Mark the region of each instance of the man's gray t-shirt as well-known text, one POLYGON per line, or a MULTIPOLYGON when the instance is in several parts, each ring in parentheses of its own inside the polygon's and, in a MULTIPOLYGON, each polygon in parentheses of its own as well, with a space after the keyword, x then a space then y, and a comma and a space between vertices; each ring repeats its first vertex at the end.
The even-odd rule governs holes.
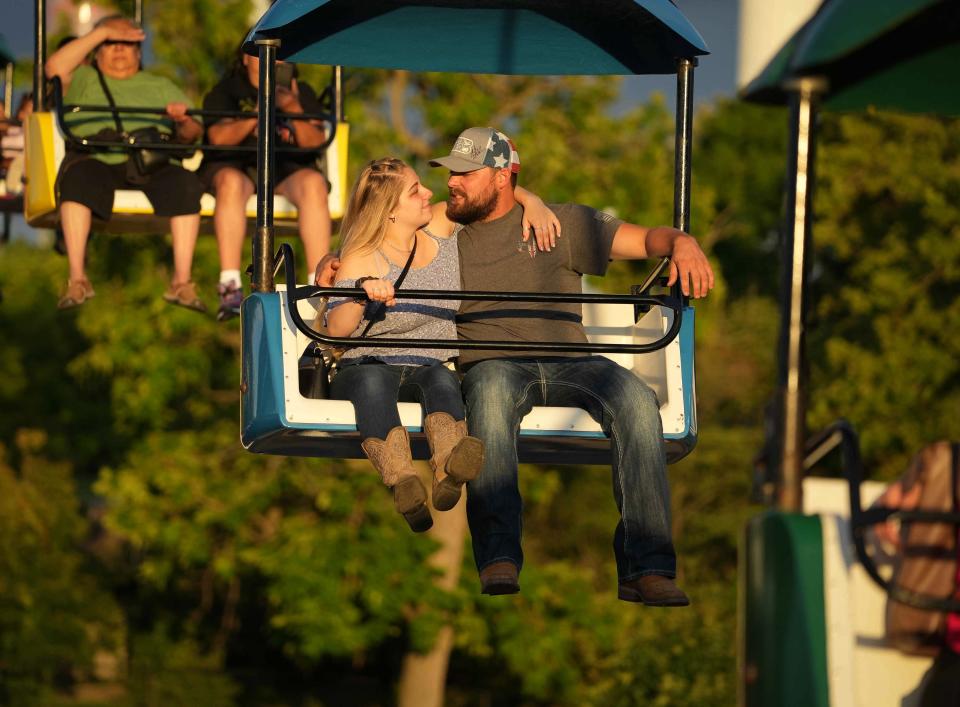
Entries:
MULTIPOLYGON (((582 274, 602 275, 606 272, 615 233, 623 222, 607 214, 585 206, 573 204, 549 204, 561 223, 562 234, 553 250, 547 252, 539 251, 531 258, 525 244, 520 248, 522 209, 517 205, 506 215, 493 221, 467 224, 459 234, 459 251, 463 289, 511 292, 580 293, 582 274)), ((461 302, 457 320, 458 339, 466 340, 548 341, 582 343, 588 341, 582 325, 582 306, 578 303, 545 303, 466 301, 461 302)), ((508 357, 581 356, 585 354, 538 351, 524 352, 461 349, 459 362, 462 367, 484 359, 508 357)))

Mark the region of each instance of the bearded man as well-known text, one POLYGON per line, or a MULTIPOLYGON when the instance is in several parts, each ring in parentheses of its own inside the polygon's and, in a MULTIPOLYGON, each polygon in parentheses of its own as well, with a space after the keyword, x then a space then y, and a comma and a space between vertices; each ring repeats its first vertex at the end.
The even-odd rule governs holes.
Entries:
MULTIPOLYGON (((494 595, 518 593, 523 556, 521 545, 522 503, 518 487, 517 437, 521 420, 535 405, 580 407, 588 411, 611 440, 613 493, 621 518, 614 535, 620 599, 655 606, 686 606, 689 598, 675 585, 676 557, 672 542, 665 452, 658 402, 654 391, 627 369, 604 357, 574 353, 461 350, 459 359, 470 434, 484 440, 486 458, 480 475, 468 485, 467 511, 482 593, 494 595)), ((603 275, 610 260, 671 256, 670 285, 679 278, 684 294, 700 298, 713 287, 714 277, 709 263, 693 236, 670 227, 649 228, 628 223, 584 205, 548 204, 560 220, 562 239, 547 233, 545 250, 539 253, 518 239, 521 214, 513 195, 520 158, 510 138, 494 128, 471 128, 460 134, 449 155, 432 161, 431 165, 449 168, 447 218, 464 225, 458 236, 463 290, 581 293, 582 274, 603 275)), ((480 340, 587 342, 579 304, 463 301, 457 318, 459 339, 480 340)))

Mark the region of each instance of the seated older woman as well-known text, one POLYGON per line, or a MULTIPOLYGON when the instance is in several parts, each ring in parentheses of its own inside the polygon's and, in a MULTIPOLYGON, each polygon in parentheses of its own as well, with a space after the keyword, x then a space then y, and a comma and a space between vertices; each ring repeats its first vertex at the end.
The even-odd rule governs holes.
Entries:
MULTIPOLYGON (((200 311, 206 311, 191 280, 192 259, 199 228, 202 188, 195 175, 172 160, 149 174, 139 173, 126 154, 109 152, 87 154, 68 151, 58 175, 60 216, 69 264, 69 277, 66 290, 58 303, 59 308, 76 307, 95 295, 85 271, 85 253, 93 216, 107 221, 111 217, 115 189, 140 188, 150 201, 156 215, 169 218, 173 241, 174 273, 170 286, 163 296, 168 302, 200 311)), ((196 141, 202 133, 202 125, 187 114, 189 100, 180 89, 167 79, 141 70, 141 45, 145 32, 134 22, 119 15, 101 19, 91 32, 63 46, 50 57, 45 66, 47 76, 71 80, 65 101, 72 104, 109 105, 108 90, 116 106, 165 107, 165 115, 129 114, 121 116, 123 130, 128 133, 146 127, 153 127, 172 132, 174 141, 187 144, 196 141), (91 51, 95 52, 93 66, 82 65, 91 51)), ((105 129, 117 129, 112 114, 83 112, 72 117, 71 129, 77 136, 92 136, 105 129)))

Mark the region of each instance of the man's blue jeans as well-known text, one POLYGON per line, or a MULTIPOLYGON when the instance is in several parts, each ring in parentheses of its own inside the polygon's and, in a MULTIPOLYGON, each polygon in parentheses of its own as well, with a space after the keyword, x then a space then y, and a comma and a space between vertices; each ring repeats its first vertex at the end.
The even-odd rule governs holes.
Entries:
POLYGON ((470 434, 480 438, 485 444, 485 464, 477 479, 469 483, 467 508, 475 558, 479 570, 496 561, 508 560, 522 568, 523 555, 521 550, 522 502, 518 487, 517 436, 522 418, 536 405, 580 407, 588 411, 611 440, 613 493, 621 516, 614 535, 614 547, 620 583, 651 574, 675 577, 676 559, 671 537, 669 492, 659 406, 655 393, 632 373, 608 359, 597 356, 575 358, 513 359, 489 359, 472 365, 462 382, 470 434))

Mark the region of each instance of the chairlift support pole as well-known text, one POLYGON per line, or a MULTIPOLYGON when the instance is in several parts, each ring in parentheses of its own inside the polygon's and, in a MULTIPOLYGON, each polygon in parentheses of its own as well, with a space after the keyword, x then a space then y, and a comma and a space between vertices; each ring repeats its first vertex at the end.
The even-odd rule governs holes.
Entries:
POLYGON ((343 67, 339 65, 333 66, 333 83, 334 95, 333 100, 334 102, 332 107, 335 119, 338 125, 342 123, 344 118, 343 109, 342 89, 343 67))
POLYGON ((11 60, 5 67, 4 87, 4 117, 9 118, 13 116, 12 104, 13 96, 14 64, 11 60))
POLYGON ((274 288, 274 271, 273 262, 274 240, 273 207, 275 172, 275 87, 275 73, 277 53, 280 43, 279 39, 259 39, 255 42, 259 49, 258 141, 257 162, 257 226, 253 246, 253 291, 272 292, 274 288))
POLYGON ((44 66, 47 58, 46 43, 46 0, 36 0, 35 7, 35 30, 34 53, 33 84, 34 110, 40 112, 46 110, 45 79, 44 66))
POLYGON ((806 352, 805 329, 808 299, 805 295, 809 267, 806 257, 812 246, 811 232, 817 114, 819 99, 826 89, 826 82, 821 78, 805 77, 792 82, 787 87, 791 93, 790 110, 791 149, 787 165, 788 197, 784 226, 781 292, 781 322, 778 350, 778 396, 777 433, 779 474, 775 474, 777 506, 783 511, 798 512, 802 511, 802 483, 805 452, 808 362, 806 352))
POLYGON ((693 106, 694 71, 698 63, 695 58, 678 59, 677 76, 675 154, 674 227, 689 233, 690 225, 690 202, 693 106))
MULTIPOLYGON (((694 70, 698 63, 697 58, 680 58, 677 63, 676 124, 675 135, 674 209, 673 226, 688 233, 690 228, 690 205, 693 104, 694 70)), ((669 267, 670 257, 663 257, 644 283, 644 287, 658 278, 669 267)), ((682 294, 681 284, 678 280, 674 287, 675 293, 685 305, 688 299, 682 294)))

